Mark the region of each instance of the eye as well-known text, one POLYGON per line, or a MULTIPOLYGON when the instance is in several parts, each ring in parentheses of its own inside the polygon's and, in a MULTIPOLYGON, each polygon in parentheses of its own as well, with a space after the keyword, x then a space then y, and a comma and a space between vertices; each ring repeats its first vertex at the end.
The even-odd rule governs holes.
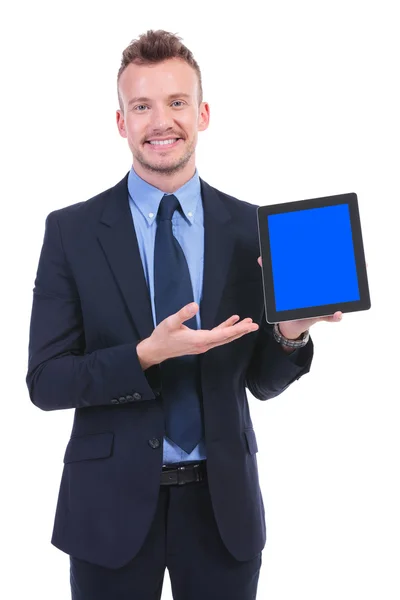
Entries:
POLYGON ((139 105, 137 106, 136 106, 134 110, 139 110, 137 111, 142 112, 144 111, 140 110, 137 109, 145 108, 145 105, 139 105))
POLYGON ((178 104, 183 105, 184 104, 183 101, 174 101, 173 104, 177 104, 178 102, 178 104))

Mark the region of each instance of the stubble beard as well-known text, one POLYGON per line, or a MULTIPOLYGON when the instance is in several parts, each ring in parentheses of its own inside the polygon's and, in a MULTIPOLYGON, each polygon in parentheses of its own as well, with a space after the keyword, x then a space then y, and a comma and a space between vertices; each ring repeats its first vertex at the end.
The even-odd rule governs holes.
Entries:
POLYGON ((162 159, 158 162, 161 164, 156 164, 157 156, 153 164, 146 160, 144 153, 139 150, 133 153, 134 158, 139 162, 144 169, 153 173, 165 174, 166 175, 171 175, 180 171, 187 165, 195 150, 195 142, 193 139, 187 147, 183 155, 170 164, 162 164, 162 159))

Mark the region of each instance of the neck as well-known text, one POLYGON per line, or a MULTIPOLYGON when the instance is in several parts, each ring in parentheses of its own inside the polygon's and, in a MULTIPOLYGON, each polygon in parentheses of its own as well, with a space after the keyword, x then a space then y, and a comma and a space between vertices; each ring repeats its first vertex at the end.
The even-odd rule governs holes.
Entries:
POLYGON ((173 193, 185 184, 193 177, 196 168, 194 162, 190 161, 184 168, 178 171, 168 174, 151 171, 144 168, 142 166, 138 161, 134 161, 133 166, 135 171, 144 181, 166 193, 173 193))

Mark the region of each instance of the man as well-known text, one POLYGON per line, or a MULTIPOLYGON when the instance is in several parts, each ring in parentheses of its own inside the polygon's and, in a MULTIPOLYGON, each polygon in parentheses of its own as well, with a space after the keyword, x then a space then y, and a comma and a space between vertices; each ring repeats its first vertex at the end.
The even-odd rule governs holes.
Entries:
POLYGON ((340 320, 341 316, 286 322, 276 331, 265 321, 255 205, 234 198, 214 189, 199 177, 194 161, 198 134, 209 126, 210 106, 203 101, 200 70, 190 51, 171 33, 149 30, 124 51, 118 78, 117 130, 127 139, 133 158, 132 168, 117 185, 90 199, 48 214, 35 285, 31 321, 27 384, 32 402, 43 410, 75 408, 71 438, 66 449, 52 543, 70 555, 72 600, 147 600, 160 598, 165 568, 169 569, 174 600, 249 600, 256 597, 262 551, 266 540, 264 510, 257 469, 257 443, 246 396, 246 388, 260 401, 275 397, 310 370, 314 347, 307 330, 318 320, 340 320))

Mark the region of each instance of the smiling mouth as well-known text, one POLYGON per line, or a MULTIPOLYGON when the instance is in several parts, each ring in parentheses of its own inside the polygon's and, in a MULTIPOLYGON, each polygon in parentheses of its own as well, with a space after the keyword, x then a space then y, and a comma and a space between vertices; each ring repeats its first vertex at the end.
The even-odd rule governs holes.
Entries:
POLYGON ((153 148, 158 149, 162 149, 169 148, 176 145, 182 138, 178 138, 175 137, 164 140, 154 140, 146 141, 146 144, 148 144, 153 148))

